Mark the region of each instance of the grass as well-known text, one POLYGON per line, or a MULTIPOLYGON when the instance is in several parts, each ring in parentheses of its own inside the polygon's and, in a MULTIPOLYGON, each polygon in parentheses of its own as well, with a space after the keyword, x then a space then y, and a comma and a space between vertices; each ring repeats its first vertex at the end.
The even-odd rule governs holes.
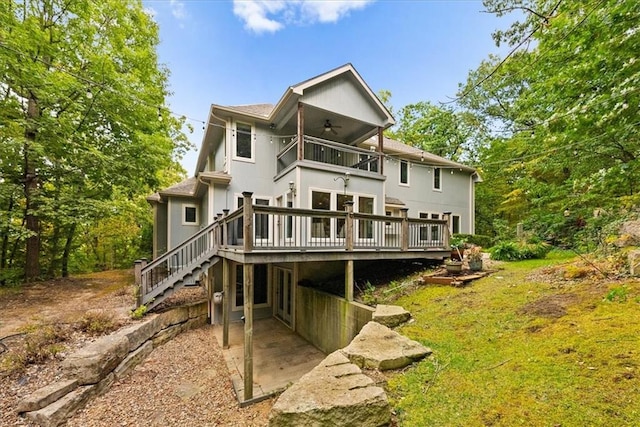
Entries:
POLYGON ((637 332, 640 328, 640 282, 633 281, 609 283, 586 279, 581 281, 537 282, 526 277, 535 268, 567 262, 571 254, 552 252, 547 259, 506 263, 504 269, 463 289, 450 287, 423 287, 395 302, 412 312, 415 322, 402 328, 401 333, 432 348, 433 355, 389 380, 388 388, 400 425, 413 426, 429 425, 438 426, 554 426, 602 425, 633 426, 640 418, 640 407, 637 398, 640 387, 640 355, 637 332), (558 310, 535 311, 545 304, 558 310))

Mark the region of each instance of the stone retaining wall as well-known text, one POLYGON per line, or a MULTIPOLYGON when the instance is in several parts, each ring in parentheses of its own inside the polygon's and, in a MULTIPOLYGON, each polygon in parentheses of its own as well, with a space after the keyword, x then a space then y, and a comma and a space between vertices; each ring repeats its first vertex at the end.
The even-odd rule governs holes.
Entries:
POLYGON ((22 400, 19 404, 17 410, 31 420, 44 427, 55 427, 62 424, 92 398, 105 392, 115 381, 127 375, 132 369, 149 355, 153 349, 165 343, 183 331, 205 325, 208 318, 208 303, 204 301, 174 308, 162 313, 151 315, 145 320, 101 338, 69 355, 62 363, 64 378, 36 391, 22 400))

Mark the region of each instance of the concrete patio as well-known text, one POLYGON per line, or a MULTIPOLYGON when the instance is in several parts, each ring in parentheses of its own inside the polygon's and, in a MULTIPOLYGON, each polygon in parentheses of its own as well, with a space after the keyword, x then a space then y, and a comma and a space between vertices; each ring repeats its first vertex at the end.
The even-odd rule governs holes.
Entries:
MULTIPOLYGON (((254 380, 253 391, 253 398, 248 401, 243 401, 244 393, 243 373, 244 369, 244 324, 240 322, 231 323, 229 330, 229 348, 222 350, 231 378, 236 395, 242 406, 262 400, 276 393, 281 391, 318 365, 323 359, 327 356, 275 318, 254 320, 253 337, 254 380)), ((215 325, 214 332, 218 343, 222 348, 222 325, 215 325)))

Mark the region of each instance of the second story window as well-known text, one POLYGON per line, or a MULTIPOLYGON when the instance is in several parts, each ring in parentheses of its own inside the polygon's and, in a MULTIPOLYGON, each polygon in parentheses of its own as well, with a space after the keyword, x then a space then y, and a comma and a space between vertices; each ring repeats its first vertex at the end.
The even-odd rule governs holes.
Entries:
POLYGON ((433 189, 436 190, 441 190, 441 169, 439 168, 434 168, 433 173, 434 171, 433 178, 433 189))
POLYGON ((400 163, 400 184, 403 185, 409 185, 409 164, 407 161, 401 160, 400 163))
POLYGON ((252 132, 252 126, 247 124, 241 123, 236 123, 235 148, 235 153, 234 151, 235 158, 239 159, 254 160, 254 150, 252 132))

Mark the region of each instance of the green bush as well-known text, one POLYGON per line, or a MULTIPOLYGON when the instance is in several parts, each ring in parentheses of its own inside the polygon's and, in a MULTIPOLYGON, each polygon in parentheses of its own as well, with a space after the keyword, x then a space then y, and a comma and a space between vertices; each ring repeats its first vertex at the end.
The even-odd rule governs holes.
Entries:
POLYGON ((459 238, 465 242, 471 244, 485 248, 490 248, 493 244, 493 237, 485 235, 469 234, 454 234, 451 239, 459 238))
POLYGON ((548 253, 551 249, 551 246, 543 242, 537 242, 531 243, 507 241, 505 242, 501 242, 490 249, 491 259, 505 261, 513 261, 531 259, 540 259, 545 258, 548 253))

